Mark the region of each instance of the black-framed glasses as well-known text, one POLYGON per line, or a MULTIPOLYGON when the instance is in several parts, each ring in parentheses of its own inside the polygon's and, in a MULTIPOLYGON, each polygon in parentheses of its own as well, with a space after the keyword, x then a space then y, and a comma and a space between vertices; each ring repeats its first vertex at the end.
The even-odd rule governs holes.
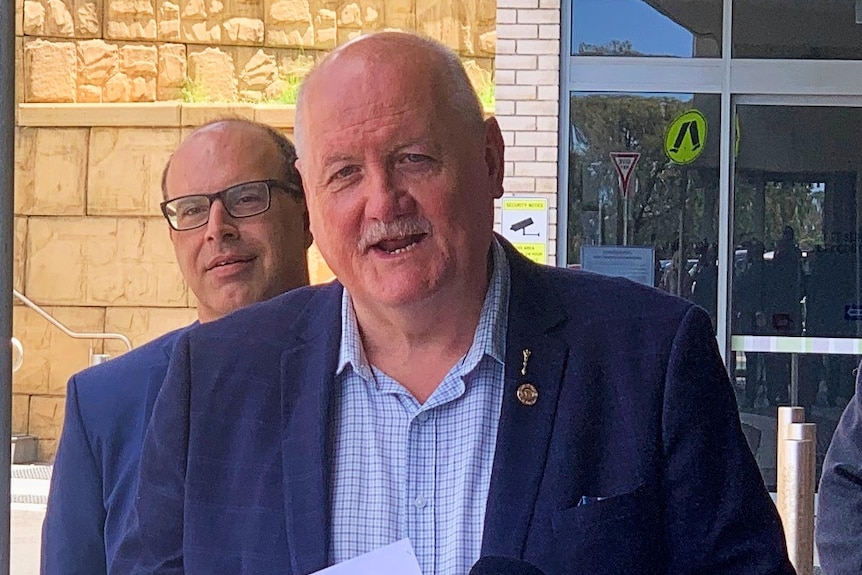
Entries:
POLYGON ((271 190, 276 189, 301 196, 303 191, 294 184, 277 180, 261 180, 245 182, 211 194, 194 194, 171 199, 160 204, 161 211, 171 227, 177 231, 186 231, 206 225, 208 221, 212 204, 217 199, 221 200, 227 213, 234 218, 244 218, 262 214, 271 207, 271 190))

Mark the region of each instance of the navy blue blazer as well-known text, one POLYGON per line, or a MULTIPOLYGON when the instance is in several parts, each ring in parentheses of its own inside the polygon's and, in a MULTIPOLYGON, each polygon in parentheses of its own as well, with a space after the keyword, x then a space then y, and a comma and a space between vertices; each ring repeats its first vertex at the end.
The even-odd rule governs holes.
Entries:
POLYGON ((833 575, 859 574, 862 570, 862 490, 862 370, 857 372, 855 393, 843 412, 833 436, 825 457, 819 489, 819 506, 815 533, 821 566, 824 572, 833 575))
POLYGON ((109 573, 126 520, 133 506, 141 447, 152 407, 165 375, 173 346, 180 334, 188 327, 165 335, 106 363, 86 369, 72 377, 68 383, 64 425, 54 465, 46 515, 43 525, 41 574, 46 575, 97 575, 109 573))
MULTIPOLYGON (((538 566, 548 575, 676 573, 792 574, 779 520, 742 433, 733 393, 706 313, 691 303, 627 281, 532 264, 506 244, 512 279, 506 349, 505 388, 483 534, 482 554, 519 558, 538 566), (517 400, 522 349, 532 350, 528 377, 538 390, 538 402, 528 407, 517 400)), ((304 575, 328 566, 331 460, 329 440, 334 376, 339 347, 341 285, 299 289, 191 331, 180 337, 145 440, 134 526, 121 551, 124 573, 154 574, 304 575)))

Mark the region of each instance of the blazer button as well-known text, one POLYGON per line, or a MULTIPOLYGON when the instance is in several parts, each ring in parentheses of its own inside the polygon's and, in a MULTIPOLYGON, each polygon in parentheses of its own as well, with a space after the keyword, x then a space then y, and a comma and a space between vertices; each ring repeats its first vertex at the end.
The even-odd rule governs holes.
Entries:
POLYGON ((538 397, 538 392, 535 386, 530 383, 524 383, 519 386, 517 390, 517 398, 523 405, 530 406, 534 405, 537 401, 538 397))

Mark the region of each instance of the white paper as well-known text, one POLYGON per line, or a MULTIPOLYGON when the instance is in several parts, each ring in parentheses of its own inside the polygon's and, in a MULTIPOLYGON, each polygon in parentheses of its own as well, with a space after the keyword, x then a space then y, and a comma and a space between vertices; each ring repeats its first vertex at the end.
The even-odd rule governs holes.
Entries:
POLYGON ((319 571, 312 575, 422 575, 416 556, 409 539, 405 538, 399 541, 354 558, 319 571))

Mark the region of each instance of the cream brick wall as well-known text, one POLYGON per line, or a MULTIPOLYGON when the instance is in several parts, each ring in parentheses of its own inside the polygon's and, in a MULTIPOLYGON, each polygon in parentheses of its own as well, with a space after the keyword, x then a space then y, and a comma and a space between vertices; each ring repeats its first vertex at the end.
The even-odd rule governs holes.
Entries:
POLYGON ((496 79, 496 113, 507 146, 504 187, 507 194, 545 196, 549 201, 549 264, 555 263, 556 247, 558 144, 560 29, 560 0, 497 0, 497 55, 495 61, 496 79))

